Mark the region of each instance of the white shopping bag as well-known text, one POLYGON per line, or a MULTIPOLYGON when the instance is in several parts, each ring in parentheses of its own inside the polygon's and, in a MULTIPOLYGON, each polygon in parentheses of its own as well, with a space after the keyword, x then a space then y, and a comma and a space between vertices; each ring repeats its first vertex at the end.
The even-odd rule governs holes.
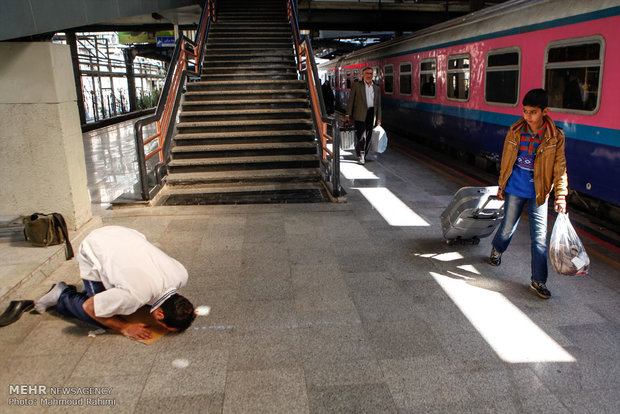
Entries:
POLYGON ((371 150, 378 153, 382 153, 386 150, 388 141, 386 131, 380 126, 378 126, 373 129, 371 139, 371 150))

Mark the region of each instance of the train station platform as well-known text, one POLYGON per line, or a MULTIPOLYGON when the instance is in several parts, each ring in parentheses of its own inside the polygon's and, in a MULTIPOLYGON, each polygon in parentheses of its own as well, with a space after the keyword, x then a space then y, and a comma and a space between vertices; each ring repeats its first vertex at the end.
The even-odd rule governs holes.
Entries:
MULTIPOLYGON (((530 240, 526 223, 521 224, 499 268, 487 265, 491 239, 483 239, 479 245, 447 245, 442 237, 439 216, 458 188, 475 182, 408 149, 395 138, 384 154, 372 156, 364 167, 345 155, 341 167, 348 203, 107 208, 110 201, 122 194, 131 194, 133 156, 128 123, 84 134, 93 212, 97 217, 91 225, 120 225, 134 228, 187 267, 191 277, 181 293, 208 311, 183 334, 169 334, 148 346, 112 333, 89 336, 93 328, 50 312, 43 315, 25 313, 19 321, 0 329, 0 412, 70 412, 97 411, 112 406, 119 413, 193 412, 232 413, 582 413, 620 412, 620 261, 617 248, 582 237, 592 261, 588 276, 566 277, 550 272, 548 285, 553 297, 543 301, 529 287, 530 240), (48 394, 20 393, 20 386, 44 386, 48 394), (16 409, 31 400, 38 405, 16 409), (61 394, 49 393, 60 386, 61 394)), ((76 259, 40 270, 49 258, 63 255, 62 247, 35 249, 15 239, 0 242, 2 286, 16 286, 1 294, 3 310, 11 299, 37 299, 56 281, 80 284, 76 259), (30 275, 30 283, 20 283, 20 275, 30 275)), ((75 235, 74 248, 83 235, 75 235)))

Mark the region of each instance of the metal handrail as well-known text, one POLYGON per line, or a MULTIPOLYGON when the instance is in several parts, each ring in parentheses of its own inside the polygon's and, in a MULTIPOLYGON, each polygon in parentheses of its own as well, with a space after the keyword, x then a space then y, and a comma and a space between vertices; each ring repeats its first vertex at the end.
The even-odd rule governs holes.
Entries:
POLYGON ((216 0, 205 0, 197 32, 193 41, 185 36, 180 37, 177 41, 164 86, 158 101, 156 112, 150 116, 139 120, 134 124, 136 148, 139 167, 139 174, 142 200, 146 201, 151 198, 151 191, 149 187, 146 161, 157 154, 160 160, 155 168, 156 183, 154 188, 157 189, 161 182, 160 169, 168 156, 175 118, 183 90, 183 86, 188 74, 194 76, 200 76, 205 45, 211 22, 215 17, 215 10, 216 0), (146 139, 143 138, 143 127, 156 122, 156 133, 146 139), (145 146, 156 140, 158 140, 158 146, 147 154, 145 152, 145 146), (189 69, 189 64, 193 61, 193 71, 189 69))
POLYGON ((305 74, 305 78, 309 89, 311 106, 317 135, 321 143, 321 155, 323 162, 327 161, 328 154, 331 159, 331 167, 328 172, 332 187, 331 192, 334 197, 338 197, 342 195, 343 191, 340 185, 340 141, 339 126, 337 120, 333 117, 328 117, 326 111, 320 81, 309 38, 306 35, 301 41, 295 0, 287 0, 287 12, 292 31, 298 67, 297 66, 298 73, 305 74), (331 126, 333 136, 328 134, 328 127, 331 126), (329 142, 331 145, 331 150, 328 146, 329 142))

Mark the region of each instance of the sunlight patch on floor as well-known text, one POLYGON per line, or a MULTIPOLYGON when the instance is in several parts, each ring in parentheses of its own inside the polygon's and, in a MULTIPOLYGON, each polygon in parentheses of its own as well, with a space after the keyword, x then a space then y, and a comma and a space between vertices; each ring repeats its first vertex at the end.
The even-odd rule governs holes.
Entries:
POLYGON ((384 187, 373 187, 363 188, 357 187, 353 190, 358 190, 364 196, 386 221, 389 224, 393 226, 430 226, 430 224, 417 214, 388 189, 384 187))
POLYGON ((343 176, 347 179, 351 180, 372 179, 378 180, 380 178, 369 170, 356 162, 340 162, 340 171, 343 176))
POLYGON ((553 362, 575 362, 574 358, 539 327, 525 314, 500 293, 470 285, 465 280, 430 272, 432 276, 502 360, 512 363, 553 362))

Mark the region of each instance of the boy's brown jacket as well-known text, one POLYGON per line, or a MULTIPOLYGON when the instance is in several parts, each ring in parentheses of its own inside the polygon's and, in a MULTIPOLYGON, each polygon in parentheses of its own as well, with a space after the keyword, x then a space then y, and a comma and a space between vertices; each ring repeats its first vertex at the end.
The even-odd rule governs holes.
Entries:
MULTIPOLYGON (((543 139, 536 152, 534 167, 534 180, 537 205, 542 205, 545 201, 553 188, 555 188, 555 198, 568 195, 565 149, 565 137, 563 131, 557 127, 549 116, 545 116, 544 120, 547 125, 543 139)), ((511 126, 506 136, 502 155, 499 185, 502 196, 507 184, 517 157, 521 138, 521 130, 526 122, 523 118, 511 126)))

